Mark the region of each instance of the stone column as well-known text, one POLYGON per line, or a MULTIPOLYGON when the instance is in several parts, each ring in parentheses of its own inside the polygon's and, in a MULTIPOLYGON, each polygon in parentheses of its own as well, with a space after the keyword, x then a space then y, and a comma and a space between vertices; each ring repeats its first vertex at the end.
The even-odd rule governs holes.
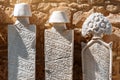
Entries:
POLYGON ((66 28, 66 24, 64 24, 69 22, 69 21, 65 13, 61 11, 54 11, 51 16, 49 20, 49 23, 53 23, 53 27, 50 29, 46 29, 45 32, 45 51, 44 49, 45 53, 45 79, 48 80, 72 80, 73 70, 72 72, 73 66, 73 49, 74 41, 73 43, 74 39, 74 34, 73 30, 67 30, 66 28))
POLYGON ((8 80, 35 80, 35 63, 36 47, 35 49, 36 41, 36 26, 34 25, 30 25, 29 21, 29 17, 32 16, 30 8, 28 4, 24 3, 19 3, 21 4, 16 4, 14 10, 14 15, 17 19, 14 25, 9 25, 8 28, 8 80))
POLYGON ((93 35, 92 39, 82 48, 82 64, 83 76, 83 80, 112 80, 112 55, 112 51, 111 47, 112 43, 107 43, 102 40, 102 36, 105 34, 111 34, 112 30, 111 24, 109 22, 102 14, 98 13, 94 13, 90 15, 86 20, 83 25, 82 30, 82 35, 84 36, 89 35, 87 36, 92 35, 93 35))

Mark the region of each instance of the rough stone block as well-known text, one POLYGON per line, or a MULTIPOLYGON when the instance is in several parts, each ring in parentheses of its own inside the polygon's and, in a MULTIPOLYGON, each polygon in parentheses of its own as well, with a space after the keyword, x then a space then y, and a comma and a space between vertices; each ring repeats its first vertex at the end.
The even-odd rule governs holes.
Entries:
POLYGON ((88 0, 88 3, 91 4, 100 4, 104 3, 105 0, 88 0))
POLYGON ((44 0, 46 1, 57 2, 69 2, 71 0, 44 0))
POLYGON ((43 1, 45 0, 10 0, 10 2, 13 6, 15 3, 38 3, 43 1))
POLYGON ((120 14, 109 14, 109 16, 107 16, 107 17, 111 23, 115 25, 116 27, 117 25, 115 24, 119 24, 118 26, 119 28, 120 23, 120 14))

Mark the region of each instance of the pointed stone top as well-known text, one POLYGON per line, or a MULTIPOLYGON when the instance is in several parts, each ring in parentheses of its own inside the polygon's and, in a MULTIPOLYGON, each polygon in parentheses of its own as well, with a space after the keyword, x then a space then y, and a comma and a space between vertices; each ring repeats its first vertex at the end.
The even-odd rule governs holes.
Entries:
POLYGON ((110 23, 106 17, 104 16, 102 15, 104 14, 98 13, 94 13, 92 14, 87 18, 83 24, 82 29, 82 34, 83 36, 90 35, 91 34, 99 37, 103 35, 104 34, 111 34, 112 32, 112 27, 110 23))
POLYGON ((70 22, 65 12, 61 11, 54 11, 51 15, 49 21, 49 23, 69 23, 70 22))
POLYGON ((14 8, 14 16, 19 17, 28 17, 32 16, 31 11, 29 4, 25 3, 18 3, 20 4, 16 4, 14 8))

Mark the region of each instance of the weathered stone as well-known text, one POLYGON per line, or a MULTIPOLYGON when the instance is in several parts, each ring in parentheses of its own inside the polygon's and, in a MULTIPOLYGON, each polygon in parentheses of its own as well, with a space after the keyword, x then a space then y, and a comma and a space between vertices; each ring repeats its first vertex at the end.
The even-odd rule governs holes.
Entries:
POLYGON ((16 2, 16 0, 10 0, 10 5, 14 5, 16 2))
POLYGON ((7 45, 7 29, 5 25, 2 25, 0 28, 0 45, 1 43, 0 47, 1 53, 3 49, 4 51, 4 46, 7 45))
POLYGON ((105 4, 110 4, 112 2, 109 0, 105 0, 105 4))
POLYGON ((0 16, 1 20, 0 18, 0 23, 4 23, 5 17, 5 13, 1 11, 0 10, 1 15, 0 16))
POLYGON ((30 0, 16 0, 16 3, 30 3, 30 0))
POLYGON ((111 0, 114 1, 120 2, 120 0, 111 0))
POLYGON ((73 24, 77 27, 81 28, 83 23, 87 17, 88 16, 91 14, 87 12, 77 11, 79 12, 74 13, 73 18, 73 24))
POLYGON ((79 4, 74 2, 70 4, 69 3, 69 7, 76 8, 78 8, 79 4))
POLYGON ((10 0, 10 4, 13 5, 16 3, 29 3, 33 4, 34 3, 38 3, 43 1, 45 0, 10 0))
POLYGON ((89 0, 77 0, 77 2, 83 2, 81 3, 86 2, 89 0))
POLYGON ((6 7, 4 5, 0 5, 0 7, 1 11, 5 10, 6 7))
POLYGON ((78 5, 78 10, 85 11, 89 11, 91 8, 92 7, 88 4, 80 4, 82 5, 78 5))
POLYGON ((45 0, 31 0, 30 3, 38 3, 43 1, 45 0))
POLYGON ((58 6, 63 6, 67 7, 68 5, 68 3, 62 2, 58 4, 60 5, 58 6))
POLYGON ((8 79, 11 80, 20 80, 18 79, 24 80, 22 79, 27 80, 35 80, 35 57, 36 51, 35 47, 36 41, 35 43, 36 39, 35 41, 36 37, 36 33, 35 35, 36 30, 34 25, 30 25, 28 28, 24 28, 26 27, 20 23, 13 25, 9 25, 8 30, 8 44, 9 42, 8 51, 8 79))
MULTIPOLYGON (((35 11, 31 14, 33 14, 32 18, 30 18, 30 22, 32 23, 36 23, 36 25, 45 25, 42 23, 45 23, 47 21, 48 17, 48 15, 47 14, 42 12, 35 11)), ((41 27, 40 28, 41 30, 41 27)))
POLYGON ((112 28, 109 22, 102 14, 98 13, 94 13, 90 15, 85 21, 82 28, 82 36, 91 35, 93 35, 92 40, 91 40, 86 44, 85 45, 81 44, 85 47, 82 48, 82 64, 83 76, 83 80, 111 80, 112 72, 112 51, 111 47, 112 43, 106 43, 103 41, 101 39, 104 34, 111 34, 112 28))
POLYGON ((0 4, 8 5, 9 4, 9 0, 0 0, 0 4))
POLYGON ((119 5, 107 5, 106 10, 112 13, 116 13, 120 11, 119 5))
POLYGON ((58 3, 50 3, 53 8, 58 7, 58 3))
POLYGON ((46 59, 45 57, 46 69, 45 67, 46 71, 46 80, 52 79, 52 80, 56 79, 59 80, 63 79, 61 80, 72 80, 72 75, 73 75, 72 71, 73 63, 73 56, 71 55, 73 55, 72 51, 73 53, 73 38, 72 40, 73 36, 73 31, 69 31, 63 32, 62 30, 62 33, 51 31, 53 30, 46 30, 45 33, 45 55, 46 59), (62 36, 60 35, 64 35, 64 37, 62 36), (67 37, 68 36, 70 37, 67 37))
POLYGON ((84 47, 86 48, 83 48, 82 58, 83 64, 83 80, 89 80, 87 79, 91 80, 95 79, 93 80, 99 80, 99 79, 103 80, 107 80, 111 79, 111 74, 112 76, 111 72, 111 68, 110 70, 111 66, 111 62, 112 58, 111 60, 112 55, 110 47, 110 45, 106 47, 106 45, 109 45, 104 43, 105 42, 101 42, 98 40, 94 40, 90 42, 84 47))
POLYGON ((109 16, 107 16, 107 17, 112 24, 117 27, 120 27, 119 24, 120 26, 120 14, 109 14, 109 16))
POLYGON ((88 0, 88 3, 91 4, 99 4, 104 3, 105 0, 88 0))
POLYGON ((5 18, 4 23, 14 23, 12 22, 16 19, 13 18, 13 11, 12 13, 13 9, 14 8, 8 7, 6 7, 5 10, 5 15, 4 13, 5 18))
POLYGON ((104 14, 106 16, 110 15, 109 14, 108 10, 107 12, 104 6, 100 6, 98 7, 99 6, 94 6, 93 8, 95 12, 98 12, 104 14))
POLYGON ((4 2, 6 0, 0 0, 0 2, 4 2))
POLYGON ((112 26, 106 17, 102 16, 104 15, 100 13, 94 13, 90 15, 85 21, 82 28, 82 35, 84 36, 93 34, 92 35, 99 37, 102 37, 100 36, 104 34, 108 34, 108 35, 112 33, 112 26))
POLYGON ((46 73, 46 80, 51 80, 49 79, 56 80, 72 80, 72 73, 73 75, 72 71, 72 67, 70 66, 72 66, 71 61, 72 63, 72 58, 63 58, 65 59, 60 59, 52 61, 47 62, 46 65, 46 71, 45 69, 46 73))
MULTIPOLYGON (((47 0, 47 1, 50 1, 50 2, 70 2, 70 0, 47 0)), ((46 0, 45 0, 46 1, 46 0)))
POLYGON ((39 3, 38 8, 37 9, 43 12, 49 12, 49 11, 52 7, 50 3, 39 3))
MULTIPOLYGON (((73 30, 65 30, 66 28, 64 27, 66 27, 64 23, 63 22, 60 24, 55 24, 55 22, 52 23, 54 23, 52 29, 46 29, 45 32, 45 64, 46 80, 52 79, 50 80, 72 80, 73 72, 73 45, 74 43, 73 40, 74 42, 73 37, 74 33, 73 30)), ((56 23, 58 21, 57 19, 56 23)), ((52 18, 51 16, 50 18, 52 18)))
POLYGON ((82 13, 83 15, 83 12, 81 11, 77 11, 79 12, 74 13, 73 18, 73 24, 75 24, 75 26, 80 27, 82 26, 82 24, 86 17, 86 14, 83 19, 82 13), (81 19, 82 19, 82 20, 81 21, 81 19))
POLYGON ((34 4, 32 5, 31 6, 31 10, 33 11, 37 10, 37 6, 38 5, 34 4))
MULTIPOLYGON (((49 15, 48 11, 58 7, 67 7, 70 9, 71 17, 71 24, 68 24, 67 28, 72 29, 78 28, 77 34, 75 29, 75 45, 78 48, 74 47, 75 52, 73 53, 78 55, 74 55, 74 59, 75 59, 74 63, 74 67, 73 72, 74 73, 73 78, 76 80, 82 80, 81 68, 81 64, 80 60, 81 56, 80 57, 81 51, 81 46, 80 44, 81 40, 84 42, 88 41, 92 38, 88 37, 84 38, 80 36, 81 30, 80 32, 82 24, 87 17, 87 16, 84 15, 84 17, 81 22, 80 23, 78 19, 79 19, 81 20, 81 17, 79 18, 76 18, 76 22, 78 20, 78 22, 77 26, 73 25, 72 23, 73 17, 75 19, 73 16, 73 13, 75 13, 79 11, 85 12, 89 12, 89 9, 94 8, 95 5, 96 7, 96 11, 94 12, 99 12, 105 15, 105 16, 112 15, 111 16, 109 19, 111 23, 112 20, 112 25, 114 26, 113 30, 114 30, 113 34, 111 36, 107 36, 105 39, 106 43, 107 42, 113 41, 113 54, 114 62, 117 63, 112 65, 114 65, 113 70, 114 68, 113 74, 114 72, 117 73, 113 75, 113 80, 119 80, 120 78, 120 69, 118 64, 120 63, 120 59, 119 61, 118 58, 120 54, 120 47, 119 49, 120 43, 119 45, 120 39, 119 40, 120 31, 119 27, 120 23, 119 24, 120 20, 118 19, 119 15, 119 10, 113 14, 111 15, 111 12, 107 10, 106 11, 106 6, 109 5, 115 5, 115 6, 119 5, 120 1, 120 0, 105 0, 105 2, 103 3, 96 3, 92 5, 90 4, 88 4, 88 0, 69 0, 69 3, 68 0, 64 1, 63 0, 55 1, 57 0, 52 1, 48 0, 25 0, 25 2, 30 3, 32 10, 33 15, 30 19, 31 23, 33 24, 37 24, 37 46, 36 44, 37 51, 36 72, 36 80, 45 80, 44 63, 44 44, 43 46, 44 40, 44 30, 45 28, 49 28, 53 27, 50 25, 52 24, 46 25, 50 27, 45 27, 44 25, 48 19, 49 15), (67 6, 71 4, 74 3, 79 4, 77 9, 77 7, 74 7, 74 8, 67 6), (46 4, 42 5, 45 7, 38 9, 38 6, 41 2, 46 4), (48 2, 51 6, 50 6, 51 8, 49 9, 43 9, 48 5, 48 2), (86 4, 85 8, 80 6, 83 5, 86 4), (38 16, 41 16, 39 20, 38 17, 38 16), (45 6, 43 5, 47 5, 45 6), (37 10, 36 8, 37 6, 37 10), (110 13, 110 15, 108 14, 110 13), (115 28, 117 29, 114 29, 115 28)), ((16 18, 13 18, 11 14, 13 6, 17 3, 18 0, 1 0, 0 5, 0 35, 2 35, 0 38, 0 53, 1 55, 0 60, 0 64, 3 64, 1 65, 0 66, 0 80, 7 80, 7 76, 8 72, 7 71, 7 67, 6 67, 8 62, 7 61, 7 28, 8 23, 12 23, 14 22, 16 18), (4 51, 4 49, 5 47, 6 51, 4 51), (8 11, 8 7, 10 8, 8 11)), ((100 2, 97 0, 93 0, 91 1, 96 1, 100 2)), ((92 13, 86 13, 86 15, 87 15, 92 13)), ((80 16, 82 15, 78 15, 78 17, 80 16)), ((24 0, 21 0, 19 1, 23 1, 24 0)))
POLYGON ((8 0, 0 0, 0 3, 5 3, 6 1, 10 1, 8 0))

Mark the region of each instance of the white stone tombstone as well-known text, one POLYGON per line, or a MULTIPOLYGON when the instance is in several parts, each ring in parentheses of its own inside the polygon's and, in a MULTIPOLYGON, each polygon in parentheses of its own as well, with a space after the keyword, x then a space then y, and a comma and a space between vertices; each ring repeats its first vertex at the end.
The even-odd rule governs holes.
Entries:
POLYGON ((34 25, 30 25, 29 22, 29 18, 31 15, 31 13, 29 5, 24 3, 19 3, 21 4, 16 4, 14 10, 14 16, 18 17, 17 18, 17 19, 14 25, 9 25, 8 28, 8 80, 35 80, 35 63, 36 47, 35 49, 36 41, 36 26, 34 25))
POLYGON ((82 52, 82 66, 83 76, 83 80, 112 80, 112 51, 111 47, 112 43, 106 43, 101 39, 104 34, 111 34, 112 30, 111 24, 109 22, 102 14, 98 13, 94 13, 90 15, 86 20, 83 25, 82 30, 82 35, 84 36, 89 35, 93 35, 92 39, 83 47, 82 52))
POLYGON ((74 31, 72 30, 66 30, 66 24, 64 24, 69 22, 69 21, 65 13, 61 11, 54 11, 51 16, 49 20, 49 23, 53 23, 53 27, 50 29, 46 29, 45 32, 45 51, 44 49, 45 53, 45 80, 72 80, 72 79, 73 71, 72 73, 73 65, 73 49, 74 41, 73 43, 74 35, 74 31))

